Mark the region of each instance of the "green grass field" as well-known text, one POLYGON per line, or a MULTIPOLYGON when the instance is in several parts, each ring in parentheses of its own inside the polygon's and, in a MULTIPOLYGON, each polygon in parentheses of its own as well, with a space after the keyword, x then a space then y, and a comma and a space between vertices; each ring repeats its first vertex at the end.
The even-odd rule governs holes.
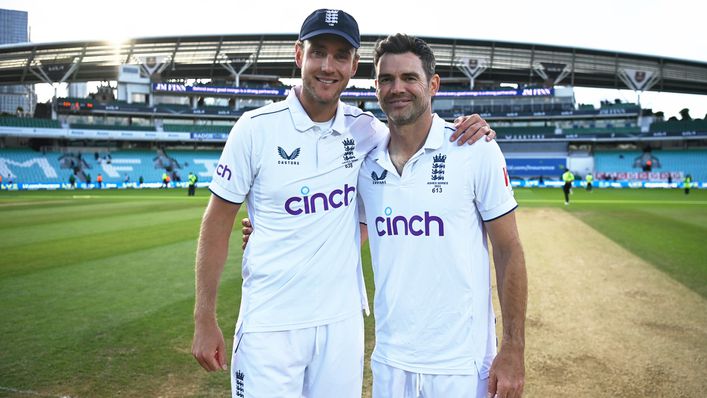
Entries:
MULTIPOLYGON (((171 396, 228 396, 228 374, 205 374, 191 357, 194 258, 199 222, 209 194, 203 189, 190 199, 183 190, 106 191, 0 192, 0 396, 157 397, 171 390, 171 396)), ((516 196, 522 208, 533 206, 562 208, 707 299, 707 288, 707 193, 695 190, 688 196, 677 190, 597 190, 590 194, 576 189, 570 206, 564 206, 560 189, 516 189, 516 196)), ((219 319, 227 341, 233 332, 240 293, 240 231, 233 234, 230 258, 223 276, 219 298, 219 319)), ((366 320, 368 349, 372 349, 373 318, 366 320)), ((592 255, 582 250, 582 241, 567 250, 577 256, 592 255)), ((366 260, 369 295, 373 293, 369 264, 366 260)))

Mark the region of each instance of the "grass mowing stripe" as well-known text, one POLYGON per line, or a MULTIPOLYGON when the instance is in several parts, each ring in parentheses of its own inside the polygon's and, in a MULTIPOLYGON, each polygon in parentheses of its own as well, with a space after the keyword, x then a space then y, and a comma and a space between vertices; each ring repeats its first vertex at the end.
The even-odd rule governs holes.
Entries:
POLYGON ((149 191, 141 191, 146 193, 136 194, 127 193, 121 194, 111 194, 89 195, 72 195, 72 199, 117 199, 121 200, 127 199, 131 200, 136 199, 149 199, 170 200, 194 202, 203 200, 209 196, 205 195, 190 197, 183 195, 178 192, 169 192, 165 194, 155 194, 149 191))
POLYGON ((199 220, 203 212, 201 207, 180 208, 165 210, 165 208, 154 209, 141 207, 132 209, 128 212, 122 211, 107 214, 103 213, 99 216, 61 222, 30 224, 9 229, 0 229, 0 249, 9 247, 40 243, 53 240, 62 239, 70 236, 73 239, 81 239, 97 234, 132 229, 151 224, 160 223, 166 220, 173 222, 192 220, 199 220))
POLYGON ((641 211, 645 212, 647 217, 661 217, 667 222, 674 222, 692 225, 698 227, 707 228, 707 211, 699 211, 699 209, 687 209, 682 206, 671 206, 649 207, 645 207, 641 206, 641 211))
POLYGON ((63 200, 49 200, 41 201, 37 200, 29 201, 16 201, 11 202, 0 198, 0 211, 14 211, 16 207, 30 206, 47 205, 58 206, 64 204, 70 204, 75 202, 69 199, 63 200), (8 208, 7 210, 4 208, 8 208))
POLYGON ((14 195, 0 196, 0 204, 5 203, 17 203, 21 204, 44 200, 64 200, 68 199, 79 200, 117 200, 122 201, 126 200, 143 199, 153 200, 157 199, 161 200, 190 201, 194 202, 206 199, 211 193, 207 190, 203 190, 193 197, 189 197, 179 191, 157 191, 153 190, 133 191, 107 191, 97 191, 91 194, 74 194, 65 191, 45 192, 41 193, 29 191, 22 191, 14 195))
POLYGON ((94 234, 77 239, 73 237, 67 237, 35 244, 27 244, 3 249, 3 264, 0 268, 0 277, 30 273, 39 270, 122 254, 134 250, 140 250, 170 243, 193 239, 195 246, 198 233, 199 219, 171 222, 163 222, 159 224, 128 229, 94 234))
POLYGON ((16 394, 24 397, 29 396, 47 398, 66 398, 66 395, 56 395, 52 394, 50 395, 30 390, 19 390, 14 388, 8 387, 0 386, 0 392, 5 392, 8 394, 16 394))
POLYGON ((203 212, 204 204, 183 202, 168 207, 161 203, 154 201, 140 201, 138 202, 103 202, 63 204, 59 207, 44 205, 15 210, 9 213, 0 212, 0 217, 3 221, 0 230, 21 226, 40 224, 52 224, 87 219, 98 221, 102 218, 118 215, 128 215, 139 212, 155 212, 167 209, 171 210, 192 208, 199 209, 203 212))

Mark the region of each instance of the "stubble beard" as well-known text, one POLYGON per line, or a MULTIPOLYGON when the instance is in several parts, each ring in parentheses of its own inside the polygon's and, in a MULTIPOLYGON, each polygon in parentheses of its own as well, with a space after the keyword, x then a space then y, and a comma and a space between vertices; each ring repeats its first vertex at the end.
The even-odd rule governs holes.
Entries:
POLYGON ((319 105, 329 105, 338 101, 343 90, 342 88, 338 88, 328 99, 321 96, 317 91, 315 84, 322 84, 316 80, 317 79, 313 77, 308 79, 303 79, 303 95, 305 96, 313 102, 319 105))
POLYGON ((413 97, 410 104, 410 108, 402 111, 403 112, 388 112, 386 108, 388 106, 382 107, 387 116, 389 121, 398 126, 403 126, 407 125, 412 124, 418 120, 426 111, 430 111, 429 109, 421 104, 421 99, 417 97, 413 97))

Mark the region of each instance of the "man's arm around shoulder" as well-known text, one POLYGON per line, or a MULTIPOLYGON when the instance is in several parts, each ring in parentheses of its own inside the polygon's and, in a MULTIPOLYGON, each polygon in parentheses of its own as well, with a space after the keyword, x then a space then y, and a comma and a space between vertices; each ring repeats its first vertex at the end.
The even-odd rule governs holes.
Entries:
POLYGON ((493 247, 493 255, 496 272, 499 300, 501 305, 503 333, 499 352, 492 365, 489 378, 489 395, 498 394, 499 397, 518 398, 522 396, 524 384, 524 326, 527 302, 527 274, 524 257, 515 219, 515 211, 485 224, 493 247))
POLYGON ((240 208, 240 204, 231 203, 212 195, 202 219, 197 251, 195 272, 196 276, 196 291, 194 317, 195 327, 192 348, 192 354, 206 371, 227 370, 224 339, 216 317, 216 300, 220 279, 228 254, 229 241, 236 214, 240 208))

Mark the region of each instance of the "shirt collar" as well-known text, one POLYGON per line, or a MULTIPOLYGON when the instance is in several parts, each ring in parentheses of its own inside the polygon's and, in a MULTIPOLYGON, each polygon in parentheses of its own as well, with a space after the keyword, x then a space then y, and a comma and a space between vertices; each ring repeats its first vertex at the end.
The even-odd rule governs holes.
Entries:
MULTIPOLYGON (((304 132, 315 126, 315 122, 312 121, 302 105, 294 89, 299 88, 301 92, 301 86, 298 86, 291 89, 286 99, 295 128, 300 132, 304 132)), ((344 134, 345 130, 346 130, 345 125, 344 104, 338 100, 337 109, 332 127, 333 132, 337 134, 344 134)))
MULTIPOLYGON (((438 117, 437 114, 433 114, 433 118, 431 127, 424 144, 422 148, 426 150, 434 151, 442 147, 444 141, 446 121, 438 117)), ((390 135, 388 135, 384 141, 372 152, 370 156, 377 161, 381 160, 389 159, 388 147, 390 139, 390 135)))
POLYGON ((423 147, 426 150, 432 150, 432 151, 440 149, 442 147, 444 140, 446 121, 436 115, 438 114, 433 114, 433 118, 430 130, 423 147))

